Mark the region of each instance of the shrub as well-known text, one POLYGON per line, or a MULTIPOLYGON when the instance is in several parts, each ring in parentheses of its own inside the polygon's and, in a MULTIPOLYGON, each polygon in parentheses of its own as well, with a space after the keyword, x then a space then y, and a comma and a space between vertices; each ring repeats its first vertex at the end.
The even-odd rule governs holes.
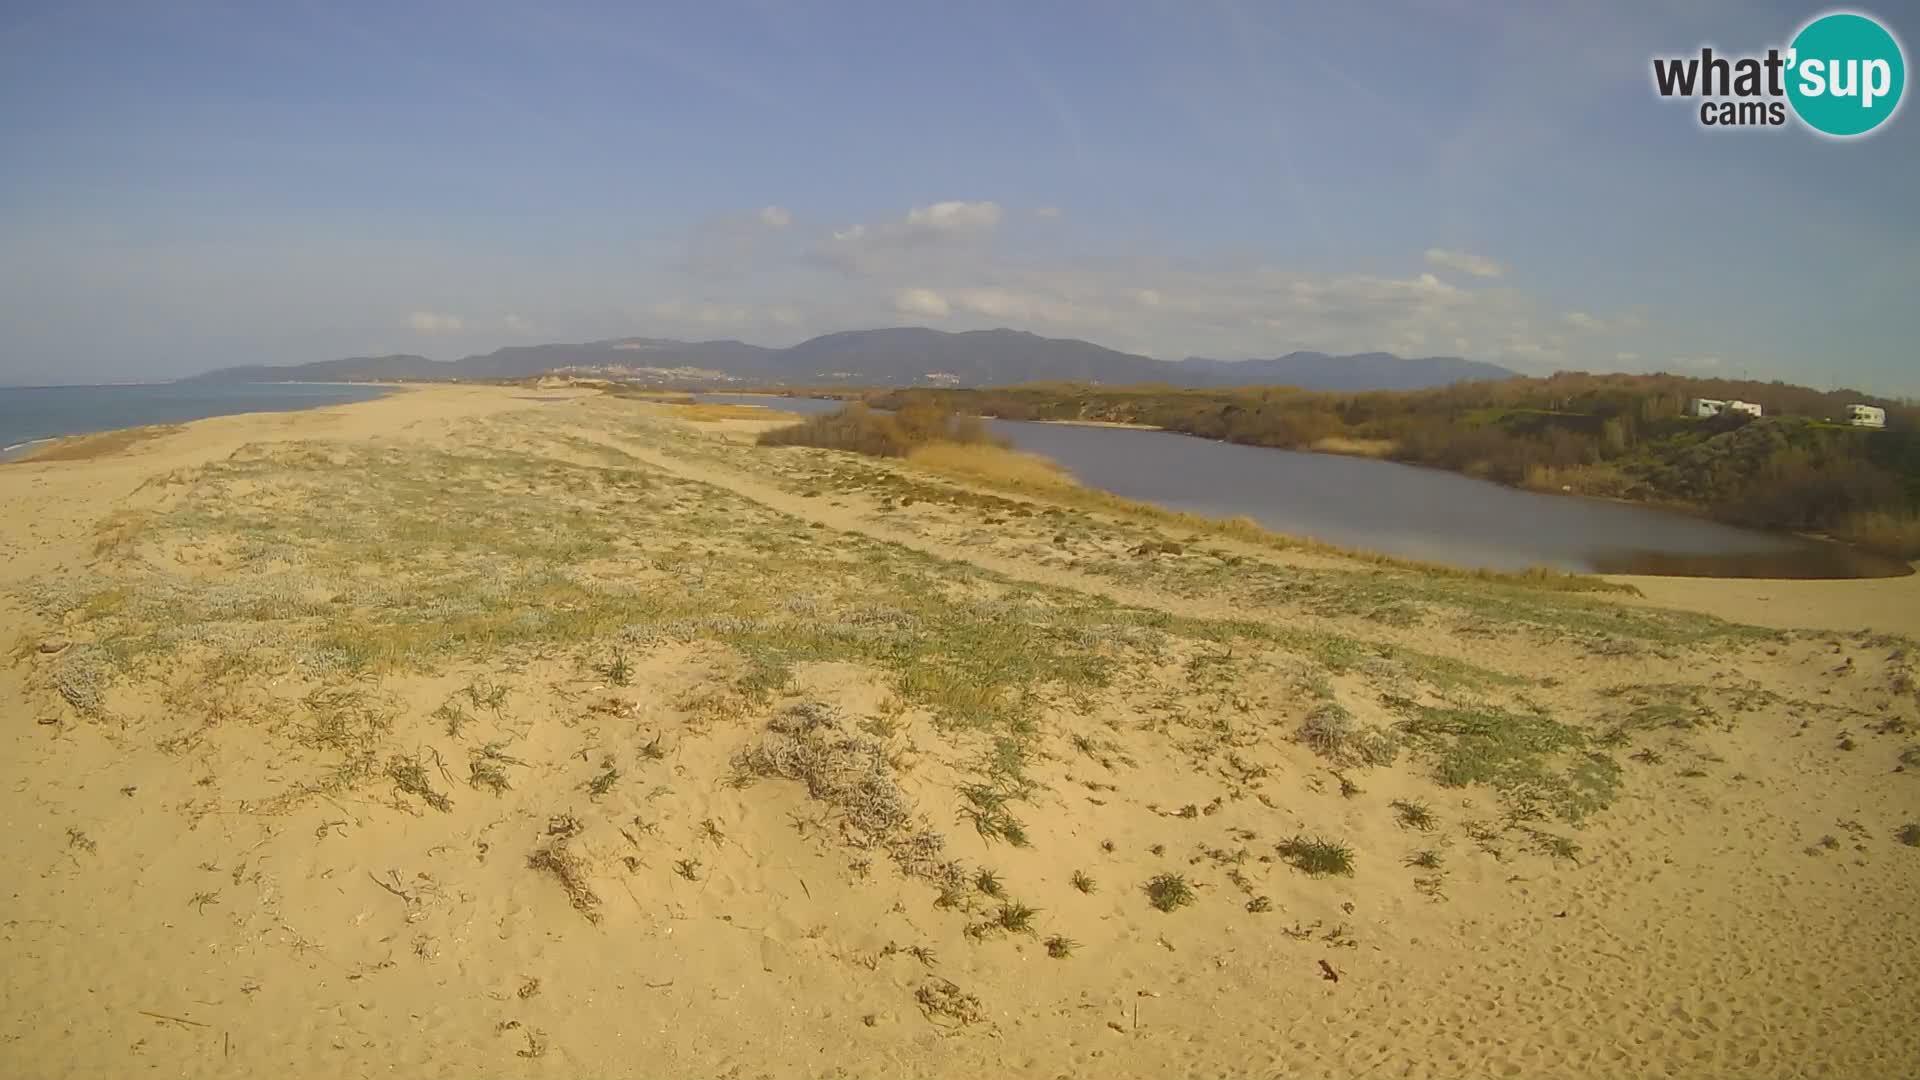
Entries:
POLYGON ((831 413, 818 415, 796 424, 767 431, 759 436, 758 443, 769 446, 796 445, 845 450, 877 457, 903 457, 917 447, 938 443, 1001 445, 1005 444, 989 434, 979 417, 958 415, 931 405, 911 405, 891 414, 877 411, 859 402, 831 413))

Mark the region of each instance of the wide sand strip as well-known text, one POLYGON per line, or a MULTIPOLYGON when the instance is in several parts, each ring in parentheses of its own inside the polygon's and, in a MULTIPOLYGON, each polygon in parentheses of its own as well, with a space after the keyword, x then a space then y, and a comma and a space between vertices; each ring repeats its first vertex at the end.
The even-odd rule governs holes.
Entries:
POLYGON ((436 386, 309 412, 212 418, 71 460, 0 465, 0 628, 12 653, 1 673, 0 854, 13 871, 0 924, 0 1072, 21 1076, 723 1076, 1904 1077, 1920 1074, 1920 933, 1909 913, 1920 882, 1920 675, 1914 582, 1718 582, 1645 578, 1640 599, 1419 572, 1262 543, 916 464, 750 444, 762 420, 580 392, 436 386))

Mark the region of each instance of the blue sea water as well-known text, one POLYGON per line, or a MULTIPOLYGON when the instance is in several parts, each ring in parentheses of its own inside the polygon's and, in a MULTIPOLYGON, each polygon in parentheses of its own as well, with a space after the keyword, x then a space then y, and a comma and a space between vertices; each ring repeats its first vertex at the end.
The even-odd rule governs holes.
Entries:
POLYGON ((171 424, 215 416, 254 412, 281 412, 374 399, 390 392, 383 387, 340 384, 257 383, 225 384, 170 383, 137 385, 0 388, 0 458, 22 455, 36 442, 57 437, 156 424, 171 424))

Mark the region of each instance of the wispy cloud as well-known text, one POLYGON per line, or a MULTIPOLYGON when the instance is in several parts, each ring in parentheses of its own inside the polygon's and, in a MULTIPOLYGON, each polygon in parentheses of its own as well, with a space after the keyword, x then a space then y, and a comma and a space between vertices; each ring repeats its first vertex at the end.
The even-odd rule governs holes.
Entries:
POLYGON ((1425 260, 1429 265, 1457 271, 1481 278, 1499 278, 1505 275, 1506 269, 1503 265, 1491 258, 1456 249, 1429 248, 1425 253, 1425 260))
POLYGON ((948 316, 952 307, 940 292, 924 288, 907 288, 894 293, 893 310, 902 315, 939 319, 948 316))
POLYGON ((408 314, 406 321, 409 328, 417 333, 430 335, 454 333, 462 331, 464 324, 460 316, 423 310, 416 310, 408 314))
POLYGON ((860 274, 882 273, 898 269, 917 252, 928 249, 981 250, 990 242, 1005 216, 1000 204, 993 201, 967 201, 953 200, 912 207, 902 219, 872 223, 855 223, 833 231, 825 244, 814 251, 815 262, 849 273, 860 274))

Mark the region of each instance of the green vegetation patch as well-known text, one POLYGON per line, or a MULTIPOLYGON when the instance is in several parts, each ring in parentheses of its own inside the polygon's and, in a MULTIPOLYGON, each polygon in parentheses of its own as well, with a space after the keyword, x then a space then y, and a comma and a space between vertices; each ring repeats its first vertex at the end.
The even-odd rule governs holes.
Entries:
POLYGON ((1550 815, 1575 823, 1610 804, 1618 793, 1621 769, 1611 756, 1591 748, 1592 740, 1585 732, 1538 713, 1518 713, 1495 709, 1455 709, 1423 708, 1399 727, 1409 746, 1430 761, 1435 780, 1448 788, 1484 784, 1496 790, 1512 812, 1523 818, 1550 815))

